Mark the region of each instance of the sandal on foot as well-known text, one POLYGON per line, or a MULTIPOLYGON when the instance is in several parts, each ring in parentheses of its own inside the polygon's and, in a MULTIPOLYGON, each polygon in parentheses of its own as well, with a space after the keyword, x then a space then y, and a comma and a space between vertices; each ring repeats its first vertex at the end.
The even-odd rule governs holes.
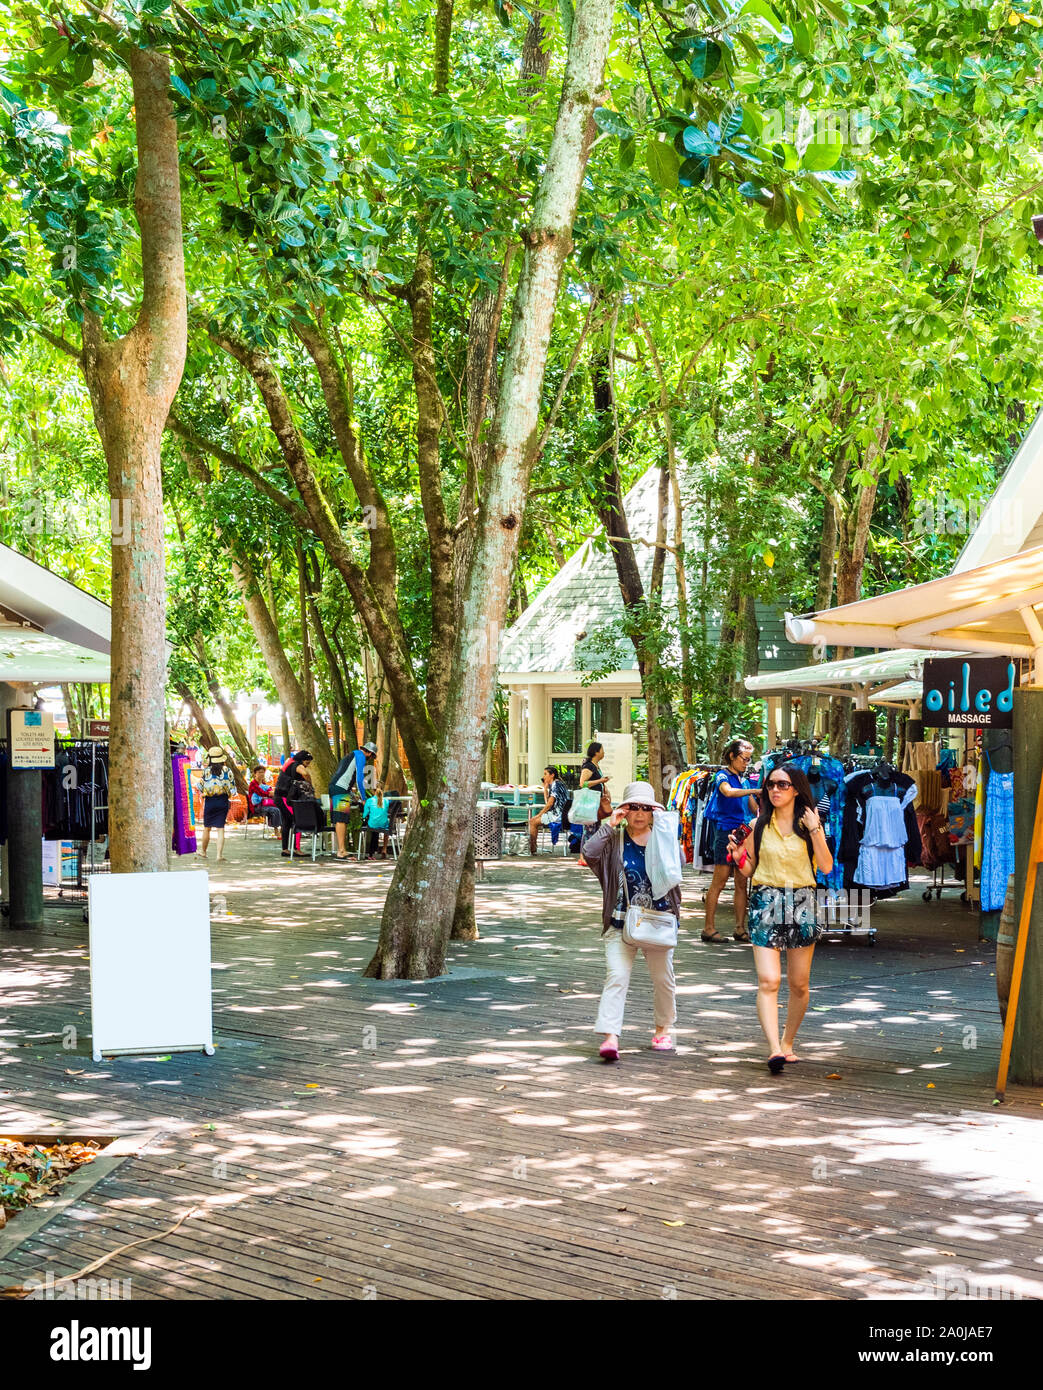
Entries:
POLYGON ((675 1051, 675 1045, 671 1035, 664 1035, 658 1037, 654 1036, 651 1045, 654 1050, 666 1052, 671 1052, 675 1051))
POLYGON ((607 1062, 618 1062, 619 1054, 618 1046, 611 1046, 606 1043, 599 1048, 599 1054, 602 1059, 607 1062))
POLYGON ((772 1075, 778 1075, 783 1071, 786 1060, 784 1054, 774 1054, 767 1059, 767 1066, 772 1075))
POLYGON ((715 930, 713 934, 709 934, 704 931, 701 935, 701 941, 708 944, 727 944, 727 939, 715 930))
POLYGON ((751 939, 747 930, 744 928, 733 933, 733 940, 737 942, 749 943, 751 939))

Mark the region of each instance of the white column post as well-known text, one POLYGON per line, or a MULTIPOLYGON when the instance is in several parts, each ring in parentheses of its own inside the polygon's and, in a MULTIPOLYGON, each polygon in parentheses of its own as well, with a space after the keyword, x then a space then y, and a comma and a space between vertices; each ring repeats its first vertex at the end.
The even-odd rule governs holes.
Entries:
POLYGON ((530 684, 528 688, 529 714, 528 741, 527 783, 533 786, 538 782, 544 766, 548 761, 550 750, 549 704, 545 685, 530 684))
POLYGON ((509 688, 508 709, 508 764, 507 779, 509 783, 516 785, 520 782, 520 718, 521 694, 513 685, 509 688))

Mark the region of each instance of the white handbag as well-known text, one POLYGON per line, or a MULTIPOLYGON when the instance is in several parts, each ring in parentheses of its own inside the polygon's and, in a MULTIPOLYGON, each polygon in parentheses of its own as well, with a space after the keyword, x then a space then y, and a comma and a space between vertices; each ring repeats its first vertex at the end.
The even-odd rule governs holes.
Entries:
MULTIPOLYGON (((647 949, 651 948, 668 950, 676 947, 678 939, 678 920, 672 913, 630 904, 625 867, 621 870, 626 904, 626 911, 623 929, 623 939, 626 944, 647 949)), ((620 826, 620 843, 622 852, 623 832, 620 826)))

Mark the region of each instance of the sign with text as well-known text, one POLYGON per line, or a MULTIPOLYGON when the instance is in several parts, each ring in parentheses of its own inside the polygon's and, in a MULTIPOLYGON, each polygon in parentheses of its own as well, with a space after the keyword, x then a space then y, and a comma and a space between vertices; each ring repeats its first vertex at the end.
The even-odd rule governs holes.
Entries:
POLYGON ((108 740, 110 735, 110 720, 90 719, 88 725, 88 737, 93 740, 108 740))
POLYGON ((55 765, 53 715, 42 711, 23 709, 8 710, 8 732, 10 763, 11 769, 30 769, 51 768, 55 765))
POLYGON ((1010 728, 1013 722, 1013 691, 1018 683, 1018 668, 1014 660, 1005 657, 968 659, 930 658, 924 662, 922 714, 924 724, 936 728, 971 726, 1010 728))

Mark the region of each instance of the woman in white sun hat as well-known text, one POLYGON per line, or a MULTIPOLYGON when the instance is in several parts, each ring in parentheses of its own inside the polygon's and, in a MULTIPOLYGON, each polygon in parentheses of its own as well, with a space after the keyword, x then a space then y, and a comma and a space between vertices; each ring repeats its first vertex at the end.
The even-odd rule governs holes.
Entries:
POLYGON ((649 782, 635 782, 625 786, 622 801, 584 846, 586 862, 601 884, 603 896, 603 937, 605 941, 607 973, 594 1030, 605 1035, 600 1054, 605 1061, 618 1061, 623 1014, 632 968, 639 949, 643 950, 653 983, 655 1029, 651 1046, 658 1051, 674 1051, 671 1031, 677 1018, 672 948, 640 947, 625 940, 623 930, 628 904, 668 913, 679 921, 681 905, 681 876, 676 813, 666 813, 649 782), (656 897, 652 880, 661 892, 656 897))

